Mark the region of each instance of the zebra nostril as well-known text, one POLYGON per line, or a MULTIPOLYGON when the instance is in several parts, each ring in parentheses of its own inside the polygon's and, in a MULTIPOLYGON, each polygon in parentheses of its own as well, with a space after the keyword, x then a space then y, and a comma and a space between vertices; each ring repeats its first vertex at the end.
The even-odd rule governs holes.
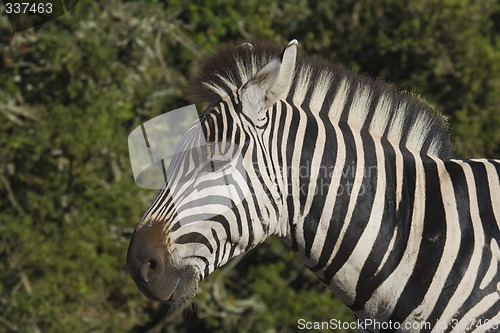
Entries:
POLYGON ((160 271, 159 266, 156 260, 154 259, 149 259, 143 267, 141 271, 141 276, 143 281, 147 283, 148 282, 155 277, 159 275, 160 271))
POLYGON ((152 260, 150 261, 148 261, 148 265, 147 274, 149 276, 154 273, 154 271, 156 268, 156 262, 152 260))

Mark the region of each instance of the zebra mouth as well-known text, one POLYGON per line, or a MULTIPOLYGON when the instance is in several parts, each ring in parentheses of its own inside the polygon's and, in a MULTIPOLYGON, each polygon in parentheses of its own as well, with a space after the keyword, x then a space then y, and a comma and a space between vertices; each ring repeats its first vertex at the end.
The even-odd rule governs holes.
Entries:
POLYGON ((170 296, 163 301, 172 302, 176 302, 186 300, 192 298, 196 296, 198 290, 198 286, 199 278, 197 273, 194 267, 190 266, 186 269, 185 269, 178 280, 176 285, 170 296))
MULTIPOLYGON (((187 300, 194 297, 197 293, 199 279, 199 275, 194 267, 189 266, 182 271, 170 269, 166 267, 157 276, 152 276, 148 279, 141 278, 133 278, 138 287, 145 296, 151 299, 159 301, 172 302, 177 302, 187 300)), ((152 264, 150 262, 148 267, 142 270, 148 270, 157 269, 157 267, 151 268, 152 264)), ((145 276, 145 272, 139 272, 138 276, 145 276)))

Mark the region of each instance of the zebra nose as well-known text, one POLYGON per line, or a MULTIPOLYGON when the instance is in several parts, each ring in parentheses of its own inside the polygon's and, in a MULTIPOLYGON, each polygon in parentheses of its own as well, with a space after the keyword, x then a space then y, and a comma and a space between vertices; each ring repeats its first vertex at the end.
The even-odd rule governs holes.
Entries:
POLYGON ((129 272, 132 278, 141 291, 147 296, 154 299, 162 299, 166 296, 164 294, 168 289, 169 281, 172 277, 169 267, 168 253, 164 240, 162 227, 151 225, 147 225, 135 231, 132 237, 127 254, 127 264, 129 272))
POLYGON ((191 265, 184 265, 171 253, 167 249, 165 233, 162 224, 148 223, 135 230, 130 243, 127 255, 127 264, 129 272, 133 280, 144 295, 154 300, 175 302, 179 300, 194 297, 196 294, 200 277, 198 269, 191 265))
POLYGON ((136 282, 147 284, 160 276, 165 267, 163 258, 165 255, 165 247, 157 244, 148 235, 152 231, 147 229, 142 229, 136 232, 130 244, 127 255, 127 265, 130 273, 136 282))

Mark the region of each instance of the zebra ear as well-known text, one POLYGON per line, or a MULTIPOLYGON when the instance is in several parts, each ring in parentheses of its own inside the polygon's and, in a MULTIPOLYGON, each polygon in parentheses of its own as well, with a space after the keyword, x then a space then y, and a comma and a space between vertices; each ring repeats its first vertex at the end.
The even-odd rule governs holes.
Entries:
POLYGON ((298 42, 292 39, 285 48, 281 57, 273 60, 266 65, 253 77, 243 86, 241 94, 243 113, 249 117, 255 124, 265 120, 265 111, 287 94, 291 85, 296 63, 297 49, 298 42))

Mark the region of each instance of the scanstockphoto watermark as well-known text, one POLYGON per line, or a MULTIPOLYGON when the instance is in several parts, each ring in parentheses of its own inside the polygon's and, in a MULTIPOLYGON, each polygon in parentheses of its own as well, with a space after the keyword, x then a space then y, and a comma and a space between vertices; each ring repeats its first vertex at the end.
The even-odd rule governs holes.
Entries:
POLYGON ((297 320, 297 326, 299 330, 315 330, 331 331, 346 330, 397 331, 416 331, 438 329, 441 331, 450 330, 469 331, 477 329, 482 331, 493 330, 498 330, 500 327, 499 321, 495 319, 467 319, 467 318, 447 320, 439 320, 433 323, 426 321, 422 321, 406 322, 402 323, 389 320, 387 321, 379 321, 375 319, 359 319, 355 321, 344 321, 333 318, 327 321, 310 321, 302 318, 297 320))
POLYGON ((168 189, 175 193, 179 188, 183 194, 176 197, 177 204, 193 212, 197 210, 207 219, 214 214, 220 214, 219 210, 210 212, 213 207, 225 207, 229 209, 235 207, 247 199, 265 197, 269 195, 302 196, 340 197, 351 196, 359 197, 371 192, 376 183, 377 167, 363 164, 346 163, 327 166, 305 161, 300 165, 292 165, 278 168, 262 160, 254 161, 243 158, 240 147, 235 143, 215 144, 206 142, 195 105, 190 105, 160 115, 140 125, 130 133, 128 140, 130 159, 135 182, 138 186, 148 189, 168 189), (199 192, 200 188, 191 186, 195 182, 201 182, 209 192, 199 192), (205 205, 200 205, 196 197, 203 195, 205 205), (191 175, 183 177, 185 173, 191 175))
POLYGON ((363 320, 359 319, 355 321, 344 321, 333 318, 327 321, 308 321, 302 318, 298 319, 297 326, 299 330, 315 330, 313 331, 321 330, 325 331, 332 330, 330 331, 347 330, 365 330, 382 331, 390 330, 388 331, 400 330, 409 331, 413 330, 418 331, 426 329, 429 330, 433 327, 430 322, 407 322, 403 323, 390 321, 378 321, 374 319, 365 319, 363 320))
MULTIPOLYGON (((147 121, 133 130, 128 138, 129 153, 134 179, 138 186, 147 189, 161 189, 165 183, 167 176, 167 171, 170 164, 175 155, 180 156, 183 151, 178 151, 183 147, 176 147, 182 137, 186 132, 194 127, 198 126, 195 130, 201 131, 197 110, 195 104, 187 106, 164 113, 147 121)), ((206 147, 207 142, 202 140, 198 143, 198 147, 206 147)), ((189 147, 185 149, 195 151, 195 147, 189 147)))
MULTIPOLYGON (((251 174, 260 179, 276 179, 275 187, 285 186, 288 194, 296 194, 307 195, 311 194, 325 196, 329 193, 338 196, 348 196, 352 194, 362 196, 374 185, 378 170, 376 165, 366 165, 361 162, 359 166, 356 162, 338 163, 330 165, 313 164, 311 160, 304 161, 299 165, 276 166, 260 161, 253 161, 251 165, 241 163, 243 157, 233 153, 231 157, 231 163, 238 166, 231 170, 231 174, 239 173, 244 179, 248 179, 251 174)), ((201 148, 208 151, 208 143, 204 140, 199 140, 196 147, 183 148, 176 146, 180 139, 188 130, 201 132, 198 115, 195 105, 189 105, 160 115, 146 122, 131 132, 128 139, 130 159, 135 182, 141 187, 149 189, 161 189, 166 181, 168 167, 174 155, 180 155, 184 152, 179 150, 186 149, 196 152, 196 148, 201 148)), ((228 143, 227 147, 233 147, 225 150, 239 151, 237 145, 228 143)), ((213 164, 226 164, 227 161, 217 161, 214 156, 213 164)), ((253 191, 251 195, 258 196, 264 194, 253 191)), ((283 192, 284 188, 276 189, 283 192)), ((223 174, 225 170, 220 170, 223 174)))
POLYGON ((313 165, 310 160, 307 160, 300 165, 289 165, 276 171, 265 169, 258 162, 254 162, 253 167, 258 176, 262 177, 266 173, 271 174, 275 172, 280 172, 280 178, 284 179, 287 184, 289 194, 293 193, 295 188, 300 194, 304 195, 315 194, 313 195, 326 196, 330 192, 337 196, 349 196, 354 193, 357 196, 362 196, 366 194, 368 190, 368 186, 373 187, 374 182, 377 178, 378 167, 375 165, 357 165, 355 161, 345 164, 340 167, 334 164, 330 165, 313 165))

